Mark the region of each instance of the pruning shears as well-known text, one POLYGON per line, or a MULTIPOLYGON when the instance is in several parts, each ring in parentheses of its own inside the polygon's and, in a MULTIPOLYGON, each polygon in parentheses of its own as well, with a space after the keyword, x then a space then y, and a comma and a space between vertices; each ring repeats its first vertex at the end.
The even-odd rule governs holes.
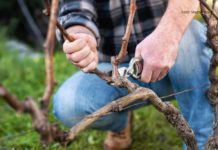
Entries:
POLYGON ((143 67, 143 62, 141 58, 137 58, 136 57, 132 58, 130 62, 128 67, 122 67, 118 69, 120 76, 125 77, 130 77, 130 76, 136 79, 140 79, 141 77, 141 75, 143 67))

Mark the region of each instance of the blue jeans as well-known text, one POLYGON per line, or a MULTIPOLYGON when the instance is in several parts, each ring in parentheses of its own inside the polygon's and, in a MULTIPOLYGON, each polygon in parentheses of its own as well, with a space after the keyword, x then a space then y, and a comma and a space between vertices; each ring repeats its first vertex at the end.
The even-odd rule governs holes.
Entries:
MULTIPOLYGON (((143 87, 147 87, 153 90, 160 96, 166 95, 201 85, 205 83, 209 83, 208 74, 210 60, 212 53, 210 49, 206 47, 206 27, 196 21, 193 21, 190 25, 183 37, 183 38, 180 44, 179 53, 175 64, 171 69, 166 77, 160 81, 148 84, 131 79, 136 83, 143 87)), ((64 82, 57 92, 54 97, 54 114, 63 124, 70 127, 79 122, 82 117, 94 112, 117 98, 127 95, 128 93, 126 89, 118 88, 109 85, 95 75, 91 74, 86 74, 80 71, 79 71, 64 82)), ((208 86, 196 89, 192 91, 175 96, 175 97, 184 116, 193 130, 196 136, 199 150, 203 150, 206 142, 208 138, 212 133, 214 117, 214 113, 206 95, 206 93, 208 86)), ((103 117, 91 125, 91 128, 106 130, 119 131, 126 127, 127 115, 127 111, 115 113, 103 117)), ((98 66, 99 69, 103 71, 107 71, 111 70, 111 64, 106 62, 101 62, 98 66)), ((122 64, 122 66, 126 66, 129 64, 122 64)))

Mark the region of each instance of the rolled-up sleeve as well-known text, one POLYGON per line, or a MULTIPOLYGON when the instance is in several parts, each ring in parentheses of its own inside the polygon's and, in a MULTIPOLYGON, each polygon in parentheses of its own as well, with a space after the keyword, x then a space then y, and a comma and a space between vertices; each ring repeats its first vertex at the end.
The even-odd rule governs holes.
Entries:
MULTIPOLYGON (((95 1, 93 0, 61 0, 58 17, 58 20, 60 23, 65 29, 72 26, 76 25, 80 25, 85 27, 92 31, 96 38, 98 43, 100 42, 100 37, 99 30, 97 26, 97 13, 95 7, 95 1)), ((57 37, 59 41, 63 42, 63 38, 59 31, 57 29, 57 37)))

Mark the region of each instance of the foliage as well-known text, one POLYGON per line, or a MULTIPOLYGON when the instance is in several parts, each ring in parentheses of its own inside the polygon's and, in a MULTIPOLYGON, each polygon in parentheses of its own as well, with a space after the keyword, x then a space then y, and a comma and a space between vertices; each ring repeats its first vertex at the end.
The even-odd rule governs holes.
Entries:
MULTIPOLYGON (((11 0, 7 1, 1 1, 0 4, 0 27, 2 27, 6 28, 7 32, 7 35, 14 38, 19 38, 17 39, 21 40, 34 43, 34 37, 32 34, 32 32, 29 27, 26 19, 22 13, 22 12, 18 4, 17 0, 11 0)), ((34 20, 39 27, 42 33, 45 34, 47 29, 46 25, 46 21, 45 17, 42 13, 43 7, 43 1, 41 0, 33 0, 35 1, 24 0, 28 8, 28 9, 34 20)))

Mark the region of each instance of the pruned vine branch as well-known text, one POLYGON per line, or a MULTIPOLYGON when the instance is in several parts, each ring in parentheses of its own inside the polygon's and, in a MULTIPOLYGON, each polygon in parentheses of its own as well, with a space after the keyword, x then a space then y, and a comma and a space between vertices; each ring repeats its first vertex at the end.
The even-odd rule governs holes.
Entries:
MULTIPOLYGON (((50 11, 50 18, 48 31, 46 40, 44 46, 45 52, 45 56, 46 80, 46 88, 44 92, 43 96, 41 100, 41 106, 43 110, 47 113, 50 100, 55 84, 53 69, 53 53, 55 45, 55 32, 57 21, 57 12, 59 4, 59 0, 53 0, 52 2, 52 6, 50 7, 49 5, 49 1, 46 1, 47 7, 47 9, 51 8, 50 11)), ((47 12, 49 12, 48 9, 47 12)))
MULTIPOLYGON (((209 78, 211 82, 211 85, 208 91, 208 96, 211 103, 214 107, 215 111, 215 121, 214 132, 212 136, 208 139, 205 149, 208 150, 213 150, 218 148, 218 77, 216 73, 216 72, 218 65, 218 38, 217 40, 218 34, 218 18, 216 14, 214 12, 214 7, 210 8, 204 0, 200 0, 201 12, 204 19, 207 25, 207 34, 209 47, 211 47, 213 54, 209 71, 209 78), (207 12, 209 11, 210 13, 207 12)), ((216 1, 213 1, 213 6, 214 6, 216 1)))
POLYGON ((5 87, 2 87, 4 86, 0 84, 0 96, 4 98, 2 99, 5 100, 8 104, 9 105, 18 112, 24 112, 24 108, 23 104, 19 101, 18 102, 17 98, 8 92, 5 87))
POLYGON ((136 9, 136 0, 131 0, 130 7, 130 12, 127 25, 125 34, 122 39, 122 44, 121 49, 116 59, 116 63, 119 64, 123 61, 124 58, 127 54, 127 49, 129 41, 129 39, 130 37, 133 24, 133 21, 136 9))
MULTIPOLYGON (((207 1, 202 0, 198 0, 200 1, 201 9, 202 10, 204 11, 201 11, 203 17, 204 16, 206 15, 206 16, 211 15, 217 19, 215 20, 218 20, 218 16, 217 15, 213 9, 215 8, 213 7, 211 10, 210 6, 205 2, 207 1), (210 13, 209 15, 207 11, 211 12, 210 13)), ((213 5, 214 7, 216 2, 216 1, 217 0, 213 1, 213 5)), ((205 17, 203 18, 206 19, 205 17)))
POLYGON ((50 16, 50 12, 51 8, 50 0, 44 0, 44 4, 45 8, 43 11, 43 12, 46 16, 50 16))
POLYGON ((38 107, 38 106, 34 99, 30 97, 28 98, 24 101, 20 101, 14 96, 7 91, 6 88, 1 85, 0 86, 0 96, 13 108, 18 112, 22 113, 26 113, 30 115, 31 115, 33 124, 33 126, 38 133, 39 133, 41 138, 41 142, 46 145, 54 141, 61 141, 61 140, 65 134, 65 132, 61 131, 56 124, 49 124, 48 119, 48 107, 50 100, 55 84, 53 70, 53 52, 55 44, 55 31, 57 16, 57 11, 59 3, 59 0, 53 0, 50 7, 50 1, 46 1, 46 2, 48 9, 51 8, 51 10, 47 11, 50 16, 49 27, 45 44, 44 46, 45 50, 45 59, 46 81, 46 88, 43 95, 41 99, 41 107, 38 107))
POLYGON ((70 131, 66 137, 66 140, 63 141, 67 142, 72 141, 80 132, 88 127, 100 117, 103 116, 109 112, 120 111, 126 106, 136 101, 137 100, 142 100, 142 101, 146 100, 150 100, 150 101, 158 110, 164 114, 166 118, 177 130, 177 131, 187 145, 188 146, 188 150, 197 150, 197 146, 194 134, 193 132, 184 118, 180 112, 172 105, 168 103, 164 103, 152 90, 145 88, 138 87, 135 91, 128 95, 111 102, 105 106, 101 108, 92 114, 86 117, 79 123, 73 127, 72 127, 70 131))
POLYGON ((17 98, 7 91, 7 90, 4 86, 0 85, 0 95, 3 99, 7 103, 15 110, 19 113, 24 113, 29 114, 32 118, 32 124, 36 131, 40 134, 41 140, 42 143, 46 145, 54 141, 55 140, 59 140, 63 139, 63 135, 66 133, 58 129, 58 126, 54 125, 56 124, 50 125, 49 123, 46 116, 45 115, 39 108, 37 104, 33 98, 32 97, 28 97, 25 101, 21 101, 17 99, 17 98))

